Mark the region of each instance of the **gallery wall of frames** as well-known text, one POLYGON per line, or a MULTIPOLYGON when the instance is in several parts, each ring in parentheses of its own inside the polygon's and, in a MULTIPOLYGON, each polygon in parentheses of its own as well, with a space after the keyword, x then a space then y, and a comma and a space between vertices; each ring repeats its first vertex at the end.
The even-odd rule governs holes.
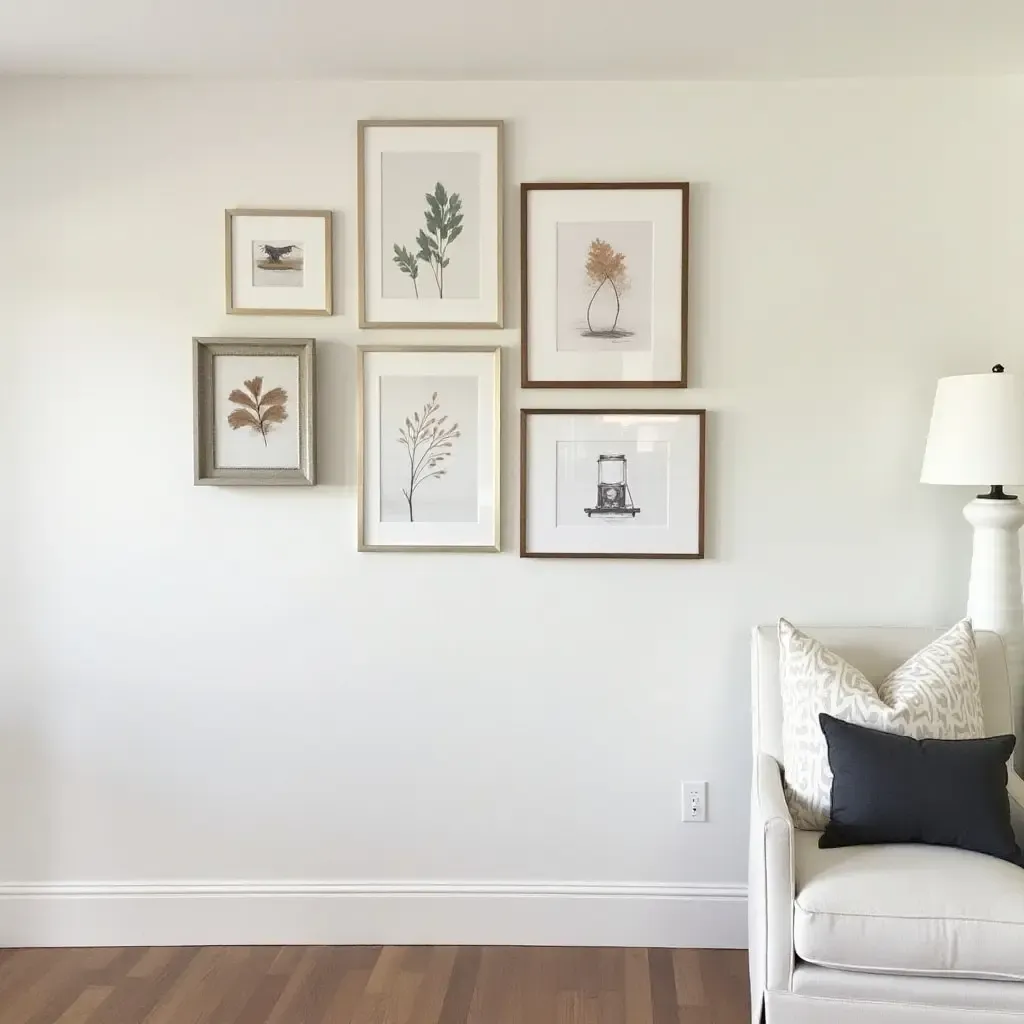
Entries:
MULTIPOLYGON (((604 396, 589 409, 524 408, 520 413, 519 554, 539 558, 704 558, 705 412, 701 409, 636 409, 607 400, 618 389, 678 389, 687 387, 687 304, 689 187, 685 181, 543 182, 521 182, 521 389, 588 389, 604 396)), ((408 345, 365 344, 358 349, 358 550, 498 552, 501 548, 501 442, 501 348, 436 343, 459 329, 501 329, 504 323, 503 218, 503 121, 360 121, 357 127, 359 325, 365 331, 411 330, 423 336, 408 345)), ((194 483, 205 485, 316 485, 316 341, 312 338, 194 338, 194 483)), ((226 312, 251 316, 332 316, 333 219, 331 210, 267 209, 229 209, 225 214, 226 312)))

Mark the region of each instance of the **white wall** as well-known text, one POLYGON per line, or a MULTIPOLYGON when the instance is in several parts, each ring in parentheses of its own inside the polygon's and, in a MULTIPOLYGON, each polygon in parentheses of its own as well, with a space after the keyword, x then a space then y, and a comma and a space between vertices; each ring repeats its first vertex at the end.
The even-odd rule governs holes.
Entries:
POLYGON ((969 493, 916 482, 935 377, 1004 364, 1024 371, 1024 81, 1005 79, 814 84, 400 84, 50 81, 0 82, 0 339, 4 449, 0 733, 0 893, 9 901, 0 941, 147 941, 261 937, 741 942, 748 776, 748 628, 783 613, 799 622, 932 623, 953 620, 964 605, 970 539, 959 512, 969 493), (523 393, 518 387, 518 182, 525 179, 683 178, 692 181, 690 391, 523 393), (507 126, 506 331, 472 334, 361 333, 356 329, 355 120, 374 116, 506 118, 507 126), (360 341, 499 342, 505 346, 504 554, 477 556, 356 554, 354 351, 360 341), (602 405, 709 408, 708 559, 702 563, 523 561, 516 556, 518 407, 602 405), (192 487, 191 336, 273 334, 318 338, 321 482, 314 490, 192 487), (230 206, 334 208, 339 226, 334 319, 227 318, 223 308, 222 213, 230 206), (242 924, 219 902, 176 919, 152 891, 194 896, 194 882, 227 883, 214 891, 283 901, 242 924), (680 780, 709 780, 709 824, 680 824, 680 780), (139 913, 113 909, 110 893, 134 894, 139 913), (311 909, 329 893, 349 915, 311 909))

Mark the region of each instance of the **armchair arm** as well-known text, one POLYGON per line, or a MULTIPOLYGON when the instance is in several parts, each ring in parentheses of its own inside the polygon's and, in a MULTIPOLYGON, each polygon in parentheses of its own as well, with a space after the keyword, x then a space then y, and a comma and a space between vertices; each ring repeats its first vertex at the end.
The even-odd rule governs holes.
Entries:
POLYGON ((793 851, 793 827, 783 790, 780 766, 774 758, 758 751, 755 755, 752 797, 748 902, 750 965, 753 1006, 758 1007, 766 990, 789 990, 794 962, 793 929, 793 909, 795 894, 793 851))
POLYGON ((1012 767, 1008 767, 1007 789, 1010 801, 1010 811, 1011 821, 1018 844, 1024 845, 1024 779, 1017 775, 1012 767))

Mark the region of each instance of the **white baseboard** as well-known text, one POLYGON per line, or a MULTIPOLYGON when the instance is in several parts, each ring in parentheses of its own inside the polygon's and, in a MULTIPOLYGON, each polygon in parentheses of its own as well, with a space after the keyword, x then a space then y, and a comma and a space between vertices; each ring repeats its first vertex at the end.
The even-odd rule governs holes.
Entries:
POLYGON ((724 948, 746 947, 746 886, 723 885, 438 882, 241 882, 237 883, 127 884, 0 884, 0 946, 315 944, 403 944, 602 945, 724 948))

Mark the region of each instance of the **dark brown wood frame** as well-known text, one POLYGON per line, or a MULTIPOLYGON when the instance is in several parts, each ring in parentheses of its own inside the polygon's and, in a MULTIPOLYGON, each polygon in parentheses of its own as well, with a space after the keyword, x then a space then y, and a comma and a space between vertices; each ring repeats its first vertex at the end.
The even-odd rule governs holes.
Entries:
POLYGON ((522 409, 520 419, 519 555, 523 557, 544 558, 613 558, 636 559, 703 559, 705 555, 705 491, 706 469, 706 431, 707 411, 702 409, 522 409), (697 416, 699 420, 699 479, 698 548, 696 553, 583 553, 533 552, 527 550, 527 451, 528 447, 527 430, 528 418, 533 415, 640 415, 697 416))
POLYGON ((531 182, 521 184, 521 387, 526 388, 613 388, 624 389, 659 388, 685 388, 687 383, 688 285, 689 229, 689 182, 531 182), (682 192, 682 226, 681 355, 680 379, 669 381, 531 381, 529 375, 529 343, 528 320, 529 298, 528 233, 529 209, 529 192, 541 190, 561 191, 578 190, 676 190, 682 192))

